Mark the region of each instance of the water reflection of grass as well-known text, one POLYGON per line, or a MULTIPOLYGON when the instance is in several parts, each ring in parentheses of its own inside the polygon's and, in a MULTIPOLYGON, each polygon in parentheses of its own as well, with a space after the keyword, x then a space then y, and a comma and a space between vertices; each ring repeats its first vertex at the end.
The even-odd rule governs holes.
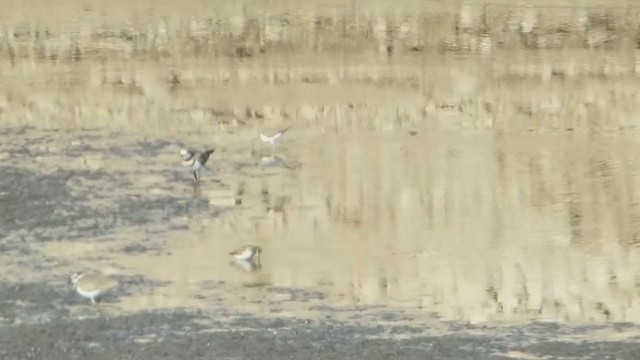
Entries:
MULTIPOLYGON (((222 170, 212 175, 224 182, 206 181, 192 201, 209 202, 209 207, 192 206, 179 199, 156 200, 172 196, 191 198, 188 176, 174 176, 167 166, 177 160, 177 149, 168 146, 152 156, 141 150, 145 144, 126 145, 126 138, 92 137, 91 146, 96 150, 113 148, 119 141, 129 156, 104 156, 102 167, 118 172, 118 181, 129 184, 116 192, 101 176, 68 183, 74 194, 102 193, 98 200, 79 197, 77 204, 97 205, 109 214, 109 205, 135 193, 137 201, 116 210, 120 216, 148 218, 142 227, 120 221, 109 241, 96 240, 90 232, 82 232, 82 240, 64 239, 43 244, 48 257, 73 260, 75 265, 93 267, 96 256, 119 268, 172 284, 134 301, 173 304, 192 304, 200 281, 221 281, 232 287, 258 282, 271 286, 316 289, 328 295, 321 302, 334 305, 388 305, 439 313, 445 317, 478 321, 492 319, 532 319, 585 321, 639 321, 637 290, 640 254, 635 246, 637 224, 635 154, 632 137, 577 134, 511 134, 507 137, 490 133, 461 134, 441 132, 412 136, 402 133, 335 135, 318 136, 294 132, 283 145, 282 156, 301 164, 293 169, 254 166, 238 169, 234 164, 247 162, 249 139, 257 137, 254 131, 227 136, 219 158, 222 170), (230 265, 228 252, 245 243, 256 243, 264 248, 264 262, 260 273, 238 271, 230 265), (143 243, 151 251, 112 251, 143 243), (211 212, 223 198, 241 199, 225 203, 226 212, 211 212), (144 163, 144 172, 129 166, 144 163), (162 236, 149 234, 154 225, 162 236), (161 196, 152 189, 163 188, 161 196)), ((60 154, 47 156, 47 164, 72 171, 86 167, 60 154)), ((258 289, 250 294, 244 291, 228 295, 231 303, 239 296, 258 300, 266 295, 258 289)), ((81 136, 67 133, 68 137, 47 143, 50 148, 59 148, 81 136)))
POLYGON ((295 286, 315 286, 321 273, 324 284, 358 304, 394 304, 433 310, 450 317, 478 321, 492 319, 534 319, 580 321, 637 321, 640 317, 636 297, 640 254, 634 247, 633 231, 637 210, 630 201, 622 200, 636 191, 623 184, 636 182, 627 170, 636 166, 636 161, 622 162, 634 149, 605 142, 585 152, 577 152, 584 144, 581 140, 557 137, 546 149, 534 148, 535 136, 525 136, 506 143, 495 143, 492 135, 440 139, 435 135, 401 148, 396 142, 378 142, 354 136, 360 140, 326 144, 325 160, 311 157, 301 160, 304 164, 319 163, 314 176, 309 164, 300 171, 308 173, 290 187, 301 192, 291 197, 291 210, 285 209, 286 226, 281 240, 273 239, 274 247, 295 249, 289 259, 272 265, 281 276, 273 280, 290 283, 291 277, 285 275, 287 266, 296 269, 295 286), (564 156, 548 152, 550 148, 563 149, 564 156), (454 150, 456 157, 447 157, 454 150))
MULTIPOLYGON (((250 126, 291 123, 302 133, 307 129, 347 132, 401 128, 436 130, 498 129, 485 137, 428 135, 372 141, 364 136, 347 143, 326 144, 323 136, 294 151, 300 165, 290 177, 278 177, 274 199, 291 192, 256 229, 273 235, 274 223, 290 232, 281 240, 271 240, 274 253, 293 244, 297 258, 273 262, 273 282, 282 286, 328 284, 355 303, 409 304, 472 320, 504 316, 581 320, 638 320, 637 277, 637 183, 635 154, 624 131, 637 127, 637 92, 635 55, 636 31, 629 31, 637 17, 635 8, 545 7, 459 6, 416 11, 411 9, 367 11, 370 1, 357 1, 357 11, 326 5, 284 14, 289 1, 277 2, 266 16, 257 8, 220 7, 209 14, 188 1, 179 8, 157 5, 154 15, 143 16, 121 1, 86 7, 84 2, 67 1, 53 18, 47 5, 27 11, 22 2, 10 1, 2 14, 0 124, 59 128, 114 127, 137 131, 191 132, 190 136, 250 126), (530 138, 517 135, 532 130, 530 138), (319 253, 324 261, 312 260, 319 253)), ((109 159, 87 156, 78 167, 102 167, 109 159)), ((252 229, 240 215, 231 228, 252 229)))
POLYGON ((279 123, 295 121, 297 125, 323 129, 454 128, 485 128, 506 130, 615 128, 635 125, 637 103, 634 80, 621 80, 621 76, 636 73, 634 48, 637 32, 624 30, 634 21, 635 8, 572 8, 545 7, 545 2, 533 7, 483 6, 472 4, 448 7, 436 5, 414 9, 420 2, 405 2, 400 9, 380 7, 378 12, 370 11, 370 0, 345 8, 332 2, 319 2, 311 14, 296 4, 297 11, 286 11, 289 1, 269 2, 270 12, 264 13, 259 4, 246 7, 206 5, 188 1, 179 7, 155 3, 150 13, 147 5, 116 2, 93 5, 72 1, 56 5, 54 18, 48 5, 33 9, 20 2, 9 2, 0 17, 5 25, 0 53, 3 88, 0 92, 0 122, 14 124, 29 124, 48 127, 132 127, 138 129, 188 129, 197 126, 231 129, 270 121, 279 123))

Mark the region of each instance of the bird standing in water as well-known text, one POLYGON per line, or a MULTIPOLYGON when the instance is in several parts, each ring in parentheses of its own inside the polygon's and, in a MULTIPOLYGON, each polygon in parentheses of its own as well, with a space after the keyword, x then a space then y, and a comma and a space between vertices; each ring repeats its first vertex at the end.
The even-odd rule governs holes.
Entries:
POLYGON ((262 249, 260 246, 254 245, 244 245, 229 253, 231 255, 237 260, 244 261, 253 261, 254 257, 256 258, 259 264, 262 249))
POLYGON ((181 149, 180 153, 182 160, 182 166, 189 168, 193 172, 194 180, 195 182, 199 182, 199 175, 201 168, 205 165, 208 160, 210 156, 215 150, 215 149, 206 150, 199 153, 193 150, 185 149, 181 149))
POLYGON ((96 304, 96 299, 105 292, 117 286, 118 282, 114 279, 100 274, 86 274, 82 272, 78 272, 70 275, 70 280, 77 293, 82 296, 91 300, 93 304, 96 304))
POLYGON ((270 136, 265 135, 261 133, 260 134, 260 138, 263 143, 268 143, 272 145, 272 157, 274 156, 275 146, 276 142, 282 139, 287 130, 291 127, 288 127, 270 136))

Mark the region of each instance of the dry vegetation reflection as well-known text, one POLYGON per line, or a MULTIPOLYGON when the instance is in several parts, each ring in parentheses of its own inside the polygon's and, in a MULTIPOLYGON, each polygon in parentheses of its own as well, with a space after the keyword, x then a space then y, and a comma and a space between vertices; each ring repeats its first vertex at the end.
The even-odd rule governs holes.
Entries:
MULTIPOLYGON (((231 211, 205 215, 192 213, 169 220, 175 228, 162 234, 163 251, 125 254, 110 251, 150 230, 122 226, 110 240, 88 245, 80 241, 46 242, 46 255, 77 260, 83 265, 131 271, 167 283, 147 294, 122 296, 122 309, 187 306, 206 308, 213 298, 246 310, 304 312, 313 304, 350 305, 386 305, 475 322, 493 320, 640 321, 639 144, 638 56, 640 8, 633 2, 616 1, 603 8, 598 2, 538 1, 536 6, 511 6, 509 1, 479 2, 406 1, 397 9, 380 0, 296 2, 286 0, 250 3, 182 1, 179 6, 168 2, 70 1, 54 6, 42 0, 7 0, 0 15, 0 125, 69 130, 68 136, 90 129, 123 130, 127 136, 148 136, 177 141, 153 155, 108 156, 119 146, 97 136, 89 143, 94 152, 65 158, 55 151, 68 145, 70 139, 42 150, 35 162, 17 164, 48 173, 56 168, 117 173, 129 181, 128 186, 110 188, 112 196, 164 197, 179 193, 231 211), (165 173, 178 158, 177 139, 190 144, 216 144, 210 171, 196 191, 185 178, 165 173), (272 157, 264 157, 257 164, 247 160, 256 153, 257 128, 274 130, 292 126, 272 157), (227 253, 248 242, 263 247, 261 268, 235 266, 227 253), (282 286, 321 290, 324 295, 287 308, 288 294, 272 292, 282 286), (96 249, 104 258, 91 257, 96 249)), ((72 192, 84 186, 107 186, 104 178, 75 179, 68 182, 72 192)), ((91 203, 115 208, 113 198, 87 196, 91 203)))
POLYGON ((397 8, 377 0, 342 2, 323 1, 305 5, 283 0, 261 4, 185 1, 178 7, 170 3, 104 1, 90 4, 71 0, 54 6, 44 1, 5 1, 0 19, 0 72, 4 81, 0 94, 0 122, 60 128, 113 127, 178 131, 198 126, 233 128, 270 122, 293 122, 306 128, 339 130, 404 128, 557 129, 621 128, 637 125, 637 56, 639 7, 633 2, 608 2, 606 7, 594 0, 578 6, 568 1, 537 1, 535 6, 510 6, 507 1, 455 3, 407 1, 397 8))
MULTIPOLYGON (((421 313, 436 312, 447 318, 474 321, 506 320, 603 321, 640 321, 638 224, 637 191, 639 185, 637 146, 632 137, 579 134, 519 134, 499 135, 486 133, 466 134, 437 133, 412 135, 395 132, 379 135, 318 136, 292 133, 278 156, 303 164, 295 168, 256 168, 258 176, 238 176, 227 170, 214 176, 227 186, 206 178, 195 195, 221 206, 232 206, 234 210, 212 217, 209 213, 172 220, 178 230, 158 235, 165 250, 127 254, 107 252, 130 243, 148 242, 150 228, 128 232, 126 226, 109 242, 85 247, 76 241, 46 243, 47 255, 80 260, 88 267, 110 267, 126 273, 140 274, 170 284, 148 293, 122 299, 121 306, 132 309, 174 306, 210 307, 213 298, 241 309, 270 313, 275 310, 308 313, 310 303, 288 303, 269 292, 271 288, 288 287, 322 291, 326 296, 311 304, 351 305, 387 305, 421 313), (235 265, 228 253, 243 244, 255 243, 263 248, 260 269, 235 265), (106 260, 96 263, 93 256, 98 248, 106 260), (224 284, 211 289, 210 283, 224 284)), ((227 169, 247 156, 248 149, 229 143, 227 149, 233 156, 219 165, 227 169)), ((153 178, 152 188, 145 175, 134 174, 133 185, 154 189, 163 181, 153 178)), ((174 192, 187 192, 189 176, 184 174, 185 183, 172 186, 174 192)), ((149 169, 160 168, 167 158, 147 165, 149 169)), ((120 164, 104 160, 107 167, 120 164)))

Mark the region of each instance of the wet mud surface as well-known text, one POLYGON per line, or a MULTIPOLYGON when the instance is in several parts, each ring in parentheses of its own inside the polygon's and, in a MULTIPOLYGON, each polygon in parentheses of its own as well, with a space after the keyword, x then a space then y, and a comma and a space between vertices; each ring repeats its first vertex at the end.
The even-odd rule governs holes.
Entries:
MULTIPOLYGON (((152 222, 160 223, 175 217, 209 209, 207 201, 187 195, 181 196, 172 195, 151 197, 145 196, 143 191, 132 193, 122 193, 115 197, 114 190, 131 188, 131 176, 127 176, 121 171, 101 167, 96 169, 57 169, 46 174, 38 173, 37 156, 53 155, 63 159, 89 155, 93 152, 104 154, 103 150, 95 150, 90 143, 87 135, 73 141, 64 149, 50 150, 51 139, 38 137, 30 138, 19 148, 7 146, 4 152, 6 159, 0 162, 0 202, 6 210, 0 213, 0 227, 4 235, 14 239, 32 238, 37 241, 69 239, 107 234, 117 226, 142 225, 152 222), (112 199, 110 206, 98 206, 90 201, 96 199, 112 199), (101 186, 93 186, 98 179, 101 186)), ((151 142, 108 148, 106 156, 126 159, 137 154, 145 157, 154 155, 159 149, 167 146, 168 142, 151 142)), ((165 171, 162 175, 168 177, 168 184, 181 172, 165 171)), ((11 133, 1 135, 7 139, 19 138, 24 130, 11 133)), ((2 245, 8 246, 6 238, 2 245)), ((42 166, 48 165, 43 161, 42 166)))
MULTIPOLYGON (((96 309, 87 309, 87 316, 71 318, 63 303, 74 301, 69 291, 41 283, 27 284, 3 284, 0 288, 3 300, 0 304, 0 357, 6 359, 65 359, 160 358, 184 358, 201 359, 213 357, 223 359, 251 358, 268 359, 313 359, 358 358, 387 359, 391 358, 414 359, 510 359, 519 358, 517 354, 529 354, 530 358, 599 359, 636 359, 640 354, 640 345, 633 341, 585 342, 555 341, 554 338, 574 334, 585 329, 548 324, 536 324, 498 329, 487 326, 449 324, 450 335, 425 336, 423 327, 393 324, 395 314, 386 314, 388 321, 383 325, 375 325, 374 321, 343 321, 332 319, 330 315, 322 319, 303 319, 288 317, 269 319, 231 312, 222 312, 215 314, 179 309, 168 311, 149 311, 109 318, 96 315, 96 309)), ((633 328, 632 324, 618 324, 618 331, 633 328)))
MULTIPOLYGON (((57 274, 58 267, 70 265, 39 251, 43 242, 89 238, 95 241, 107 238, 119 227, 136 226, 145 228, 149 237, 120 247, 115 250, 127 254, 165 252, 159 234, 169 230, 188 230, 188 226, 177 224, 174 219, 197 213, 215 216, 230 209, 212 204, 187 192, 148 196, 132 182, 136 172, 155 172, 168 183, 190 180, 188 174, 174 169, 134 169, 133 174, 103 166, 91 169, 63 168, 42 171, 28 162, 40 156, 56 156, 65 159, 104 152, 89 141, 90 134, 64 149, 50 150, 47 135, 25 138, 25 130, 3 130, 0 135, 9 140, 0 150, 5 155, 0 162, 0 259, 8 270, 0 287, 0 359, 178 359, 362 359, 536 359, 552 358, 575 359, 640 359, 640 336, 636 334, 617 340, 593 340, 581 336, 604 329, 613 334, 638 332, 636 324, 581 325, 577 326, 541 323, 505 326, 475 325, 432 319, 439 323, 437 332, 429 324, 421 324, 410 315, 380 306, 344 307, 322 304, 326 299, 321 291, 273 286, 264 290, 276 298, 304 304, 313 317, 292 316, 280 307, 282 301, 264 300, 273 310, 268 316, 244 313, 213 298, 210 311, 179 307, 114 314, 109 308, 128 294, 142 293, 167 284, 136 274, 120 275, 121 291, 116 295, 105 296, 95 308, 75 294, 65 281, 68 274, 57 274), (30 274, 38 274, 36 282, 20 275, 21 269, 30 274), (98 178, 102 187, 91 186, 98 178)), ((153 157, 177 143, 162 139, 107 147, 106 154, 113 157, 153 157)), ((221 291, 222 282, 212 281, 208 286, 211 291, 221 291)), ((236 162, 225 167, 242 170, 244 164, 236 162)))
MULTIPOLYGON (((184 358, 201 359, 213 357, 223 359, 251 358, 272 359, 396 358, 409 359, 509 359, 518 358, 516 354, 525 353, 535 358, 596 359, 636 359, 640 354, 640 345, 632 341, 585 342, 554 341, 555 338, 585 330, 551 324, 535 324, 522 327, 516 326, 498 330, 489 326, 477 326, 454 324, 449 325, 450 334, 437 336, 425 336, 423 327, 390 324, 377 325, 372 321, 338 321, 329 317, 322 319, 300 319, 288 317, 267 319, 229 312, 214 314, 178 309, 167 311, 151 311, 107 318, 94 315, 72 318, 62 303, 73 302, 69 292, 46 284, 4 284, 0 289, 3 301, 0 305, 0 357, 7 359, 65 359, 158 358, 184 358)), ((619 324, 619 332, 631 328, 631 324, 619 324)))

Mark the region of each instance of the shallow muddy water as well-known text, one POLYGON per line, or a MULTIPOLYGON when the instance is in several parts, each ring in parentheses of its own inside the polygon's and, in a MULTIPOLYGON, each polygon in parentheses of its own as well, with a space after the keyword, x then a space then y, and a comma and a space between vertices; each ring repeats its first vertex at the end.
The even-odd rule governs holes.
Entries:
POLYGON ((189 139, 198 146, 213 144, 217 149, 196 188, 189 173, 180 168, 177 154, 180 143, 177 139, 138 139, 130 135, 37 132, 30 129, 12 139, 26 144, 24 154, 7 152, 11 165, 37 172, 69 170, 70 174, 64 185, 71 198, 60 206, 72 220, 55 228, 22 232, 21 236, 38 241, 24 259, 44 256, 54 264, 55 276, 38 268, 26 272, 10 267, 3 280, 16 281, 14 274, 32 273, 33 279, 61 279, 75 269, 88 268, 117 276, 141 276, 155 284, 136 291, 123 290, 110 304, 120 311, 180 307, 204 310, 228 306, 248 313, 317 316, 323 306, 381 305, 408 312, 415 320, 435 314, 445 319, 475 322, 537 320, 585 323, 614 321, 633 322, 639 321, 637 222, 637 145, 632 135, 613 133, 516 133, 470 132, 463 135, 443 132, 376 132, 346 135, 324 134, 291 130, 275 151, 277 161, 269 162, 270 147, 256 143, 257 132, 249 131, 189 139), (261 268, 234 262, 228 253, 244 243, 262 246, 261 268), (91 211, 71 206, 76 201, 91 211), (75 212, 87 215, 77 221, 75 212))
POLYGON ((639 184, 640 127, 638 6, 630 1, 535 1, 531 3, 410 1, 398 6, 380 0, 293 2, 289 0, 245 3, 186 1, 179 4, 67 1, 57 3, 8 1, 0 19, 0 358, 180 358, 339 358, 640 359, 640 279, 639 184), (119 283, 95 305, 72 290, 68 275, 80 270, 103 273, 119 283), (179 150, 215 148, 197 186, 180 164, 179 150), (247 243, 263 249, 259 263, 234 261, 229 252, 247 243), (274 151, 258 135, 291 127, 274 151))

